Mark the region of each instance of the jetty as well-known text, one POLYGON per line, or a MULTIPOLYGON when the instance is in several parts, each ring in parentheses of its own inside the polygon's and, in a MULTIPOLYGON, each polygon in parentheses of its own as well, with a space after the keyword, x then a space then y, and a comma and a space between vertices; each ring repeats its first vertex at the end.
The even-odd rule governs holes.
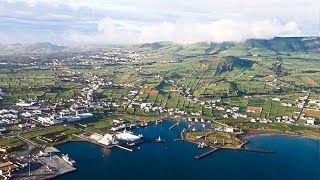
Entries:
POLYGON ((114 146, 128 151, 133 152, 133 149, 131 149, 118 145, 116 145, 114 146))
POLYGON ((170 127, 169 126, 169 130, 170 130, 176 126, 181 122, 179 121, 173 125, 170 127))
POLYGON ((199 155, 197 155, 196 154, 195 159, 200 159, 205 157, 219 150, 219 148, 215 148, 211 149, 211 150, 199 155))

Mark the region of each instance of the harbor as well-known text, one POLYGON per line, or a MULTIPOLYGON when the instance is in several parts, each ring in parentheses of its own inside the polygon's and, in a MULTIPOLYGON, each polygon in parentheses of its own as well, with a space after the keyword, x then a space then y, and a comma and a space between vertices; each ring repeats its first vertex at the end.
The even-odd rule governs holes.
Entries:
MULTIPOLYGON (((128 152, 133 156, 137 153, 141 152, 141 150, 147 147, 151 147, 157 149, 156 152, 162 149, 168 150, 172 147, 169 146, 180 146, 186 143, 190 146, 194 147, 193 156, 185 157, 187 158, 202 159, 210 155, 220 151, 239 151, 269 154, 274 153, 274 151, 255 148, 245 148, 249 141, 243 141, 240 145, 241 148, 232 148, 225 146, 225 139, 223 139, 223 144, 219 143, 211 144, 206 136, 197 136, 197 140, 191 140, 187 138, 188 132, 191 133, 214 132, 211 124, 206 124, 199 122, 185 122, 165 120, 162 124, 162 120, 155 123, 144 123, 140 126, 131 125, 128 129, 112 131, 112 130, 104 134, 86 132, 72 135, 79 139, 80 143, 89 143, 107 150, 108 152, 120 150, 124 152, 128 152)), ((30 172, 19 173, 15 173, 13 177, 18 178, 22 177, 25 179, 46 179, 56 177, 77 170, 78 165, 77 161, 73 160, 68 154, 63 154, 57 149, 53 147, 49 148, 41 148, 32 142, 27 142, 37 147, 29 151, 33 158, 32 167, 30 168, 30 172)))
MULTIPOLYGON (((204 180, 217 179, 234 179, 238 178, 245 179, 258 179, 263 174, 268 175, 268 170, 277 173, 277 177, 270 175, 267 179, 274 179, 285 176, 295 180, 304 177, 302 173, 291 171, 290 168, 283 168, 281 164, 271 165, 274 160, 282 161, 287 160, 293 165, 298 161, 305 164, 304 172, 308 171, 318 160, 310 158, 317 153, 311 150, 303 143, 306 141, 310 144, 316 145, 318 141, 309 139, 303 141, 297 137, 277 136, 263 136, 253 137, 246 139, 249 143, 246 144, 247 149, 261 149, 272 150, 276 153, 252 153, 247 151, 223 149, 214 150, 198 160, 194 156, 203 154, 212 150, 211 146, 200 150, 197 143, 191 143, 181 139, 181 131, 188 128, 189 122, 180 122, 180 124, 168 132, 169 127, 175 124, 175 121, 165 121, 162 125, 151 124, 146 128, 138 128, 131 130, 135 134, 142 134, 147 141, 136 146, 131 146, 132 152, 127 151, 116 147, 112 149, 108 149, 96 144, 89 142, 75 142, 57 146, 58 149, 69 154, 77 163, 77 171, 55 178, 56 180, 76 179, 83 180, 98 177, 105 179, 134 179, 132 180, 151 179, 159 180, 166 179, 200 179, 204 180), (156 140, 159 136, 166 142, 155 144, 147 140, 156 140), (213 177, 207 174, 194 172, 214 172, 213 177), (160 169, 164 172, 172 172, 170 173, 156 173, 160 169), (245 173, 249 166, 251 173, 245 173), (74 152, 73 149, 80 149, 83 150, 74 152), (257 167, 251 167, 253 163, 257 164, 257 167), (140 172, 144 175, 136 174, 133 172, 140 172), (305 159, 307 151, 309 159, 305 159), (228 173, 231 168, 234 173, 228 173), (97 174, 89 174, 94 171, 97 174), (292 156, 292 160, 287 158, 292 156), (94 163, 94 166, 89 164, 94 163), (281 142, 287 142, 286 144, 281 142)), ((201 130, 203 125, 195 123, 196 130, 201 130)), ((309 173, 308 176, 311 180, 317 173, 309 173)))

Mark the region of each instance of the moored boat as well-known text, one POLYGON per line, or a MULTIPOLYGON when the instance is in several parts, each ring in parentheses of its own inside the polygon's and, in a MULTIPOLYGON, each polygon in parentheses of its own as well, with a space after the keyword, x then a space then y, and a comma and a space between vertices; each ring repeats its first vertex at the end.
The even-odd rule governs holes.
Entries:
POLYGON ((152 142, 154 143, 158 143, 165 142, 165 140, 161 139, 160 135, 155 141, 152 142))
POLYGON ((76 162, 67 155, 69 154, 62 154, 61 156, 63 160, 67 162, 69 164, 73 166, 77 165, 76 164, 76 162))

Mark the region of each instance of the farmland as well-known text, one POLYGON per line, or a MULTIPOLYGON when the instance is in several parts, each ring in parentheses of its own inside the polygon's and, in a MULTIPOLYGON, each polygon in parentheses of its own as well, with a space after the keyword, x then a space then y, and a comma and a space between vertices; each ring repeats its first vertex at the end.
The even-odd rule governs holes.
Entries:
MULTIPOLYGON (((40 53, 40 60, 36 63, 32 61, 28 62, 20 62, 8 61, 1 59, 3 63, 0 67, 0 88, 3 92, 0 101, 0 109, 9 109, 21 101, 36 101, 52 110, 56 114, 81 101, 85 101, 84 89, 93 86, 92 82, 97 83, 97 87, 86 102, 88 104, 76 104, 81 108, 93 113, 96 117, 96 121, 83 122, 89 126, 85 129, 91 132, 105 132, 111 125, 110 120, 117 118, 128 119, 132 121, 152 120, 165 117, 174 119, 185 120, 189 117, 196 117, 210 119, 232 121, 236 119, 250 123, 266 121, 271 129, 281 128, 281 123, 292 123, 304 127, 308 118, 315 118, 315 124, 319 124, 319 93, 320 75, 319 38, 303 38, 297 39, 293 42, 286 38, 277 38, 270 40, 263 41, 257 40, 250 40, 240 43, 211 43, 179 44, 164 42, 126 46, 116 49, 107 46, 93 50, 78 49, 77 52, 67 53, 70 49, 65 50, 62 54, 62 58, 48 58, 40 53), (281 62, 281 75, 275 69, 275 62, 281 62), (278 47, 277 43, 286 44, 278 47), (235 107, 239 109, 231 111, 235 107)), ((69 139, 73 133, 78 133, 78 130, 71 127, 55 126, 47 130, 23 134, 24 137, 31 139, 41 144, 47 144, 36 137, 48 134, 59 134, 66 133, 69 139)))

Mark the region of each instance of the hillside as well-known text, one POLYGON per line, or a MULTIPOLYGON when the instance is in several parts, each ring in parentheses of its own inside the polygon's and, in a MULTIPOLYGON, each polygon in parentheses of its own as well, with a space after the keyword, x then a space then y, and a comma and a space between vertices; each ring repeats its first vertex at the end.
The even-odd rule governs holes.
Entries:
POLYGON ((201 56, 205 55, 224 56, 239 56, 243 57, 256 56, 263 56, 278 55, 292 53, 320 53, 320 37, 277 37, 269 40, 261 39, 249 39, 244 42, 234 43, 236 42, 210 43, 179 44, 165 42, 167 43, 160 43, 162 42, 143 44, 135 47, 136 50, 141 51, 156 52, 152 54, 162 56, 165 54, 173 59, 182 58, 187 58, 201 56))

